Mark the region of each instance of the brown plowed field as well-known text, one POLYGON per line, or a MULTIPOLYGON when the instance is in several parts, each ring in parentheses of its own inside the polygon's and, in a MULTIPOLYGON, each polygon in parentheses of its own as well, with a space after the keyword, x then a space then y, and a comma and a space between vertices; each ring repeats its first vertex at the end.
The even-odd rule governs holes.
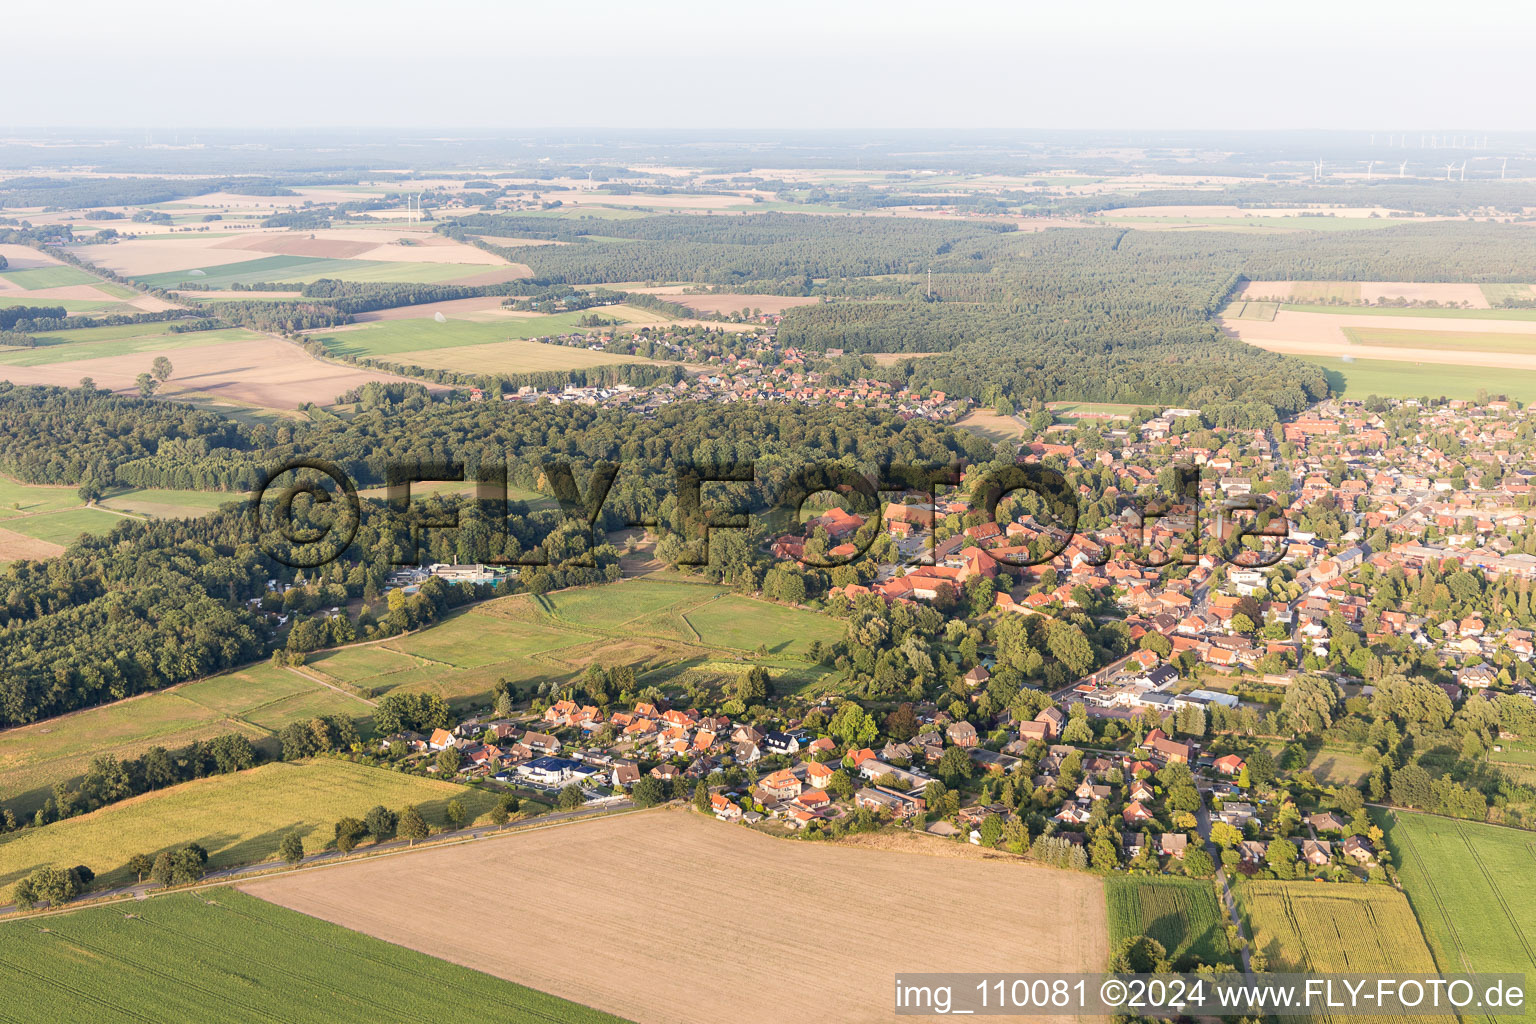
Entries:
POLYGON ((252 895, 424 952, 647 1024, 882 1022, 892 1019, 894 977, 902 971, 1100 971, 1108 954, 1102 882, 1096 877, 1033 866, 1009 857, 943 856, 959 844, 915 837, 895 850, 775 839, 682 810, 659 810, 549 828, 519 835, 279 876, 241 886, 252 895))

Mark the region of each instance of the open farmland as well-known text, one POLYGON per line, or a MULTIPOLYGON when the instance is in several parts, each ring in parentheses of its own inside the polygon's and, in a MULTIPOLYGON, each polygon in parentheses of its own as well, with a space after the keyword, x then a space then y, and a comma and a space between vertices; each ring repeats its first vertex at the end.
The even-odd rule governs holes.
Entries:
POLYGON ((1536 333, 1521 334, 1484 332, 1405 330, 1383 327, 1356 327, 1343 327, 1344 335, 1355 345, 1374 347, 1386 347, 1415 350, 1432 349, 1463 353, 1467 352, 1508 353, 1536 355, 1536 333))
POLYGON ((172 750, 224 733, 239 732, 258 743, 291 721, 305 721, 321 713, 363 719, 372 714, 369 706, 359 699, 327 688, 311 678, 269 665, 259 665, 0 732, 0 802, 21 814, 31 814, 49 795, 54 782, 78 779, 94 755, 108 753, 121 759, 136 757, 155 744, 172 750))
POLYGON ((1501 370, 1493 381, 1485 367, 1315 355, 1299 355, 1300 359, 1320 365, 1327 375, 1331 390, 1351 399, 1363 399, 1372 394, 1384 397, 1412 398, 1445 396, 1452 399, 1475 400, 1479 393, 1503 394, 1525 403, 1536 401, 1536 370, 1501 370))
POLYGON ((1497 826, 1406 812, 1378 814, 1399 867, 1399 875, 1442 972, 1514 972, 1536 977, 1536 835, 1497 826))
POLYGON ((125 393, 137 393, 136 376, 148 370, 155 356, 165 354, 173 363, 174 375, 157 390, 159 396, 197 403, 231 404, 286 411, 308 402, 323 405, 333 403, 337 396, 371 380, 399 381, 403 379, 384 372, 336 364, 318 359, 291 343, 238 328, 203 332, 171 333, 154 324, 121 328, 80 329, 37 336, 46 343, 36 348, 0 349, 0 379, 19 384, 39 384, 72 387, 87 375, 101 387, 125 393), (138 332, 125 337, 123 331, 138 332))
POLYGON ((831 640, 841 635, 841 625, 815 613, 745 597, 712 585, 638 579, 600 587, 577 588, 544 595, 516 595, 475 606, 429 629, 374 645, 351 647, 311 658, 305 670, 369 698, 394 690, 434 692, 455 703, 482 698, 500 678, 523 685, 574 679, 590 665, 633 664, 644 682, 662 685, 686 672, 709 681, 732 678, 752 664, 764 664, 777 686, 790 689, 813 685, 825 672, 801 659, 812 639, 831 640), (769 651, 762 659, 752 655, 760 644, 769 651))
MULTIPOLYGON (((579 322, 588 312, 567 313, 475 320, 449 319, 444 324, 427 314, 407 319, 390 319, 344 328, 313 331, 309 336, 322 342, 328 350, 347 357, 397 358, 401 361, 414 361, 437 350, 460 350, 581 331, 579 322)), ((569 349, 576 356, 599 358, 609 363, 645 361, 634 357, 590 352, 583 349, 569 349)), ((615 313, 606 309, 601 312, 604 318, 626 319, 622 311, 615 313)), ((553 352, 560 352, 562 347, 551 347, 553 352)))
MULTIPOLYGON (((1436 303, 1444 307, 1463 306, 1473 309, 1487 309, 1490 305, 1488 289, 1520 286, 1482 286, 1464 283, 1431 283, 1388 281, 1249 281, 1244 284, 1239 297, 1250 300, 1268 300, 1291 304, 1334 304, 1329 308, 1336 308, 1339 303, 1354 305, 1365 303, 1436 303)), ((1433 312, 1433 310, 1414 310, 1409 307, 1386 307, 1400 309, 1405 312, 1433 312)))
POLYGON ((135 853, 154 853, 196 841, 210 853, 209 869, 262 861, 275 856, 283 835, 296 830, 303 834, 307 854, 321 852, 332 843, 334 822, 345 815, 361 819, 371 807, 381 804, 396 810, 413 803, 433 825, 444 825, 447 802, 458 798, 472 819, 488 811, 496 800, 490 792, 327 757, 308 762, 272 762, 249 770, 188 781, 109 805, 94 812, 0 837, 0 887, 45 866, 85 863, 97 873, 101 885, 109 887, 136 881, 125 866, 135 853))
POLYGON ((1268 881, 1245 881, 1234 887, 1239 909, 1254 948, 1263 952, 1268 959, 1270 972, 1436 973, 1436 964, 1405 895, 1387 886, 1268 881))
POLYGON ((1111 950, 1126 938, 1147 935, 1161 943, 1178 970, 1191 970, 1196 963, 1215 964, 1232 962, 1233 953, 1226 932, 1227 918, 1218 901, 1216 886, 1212 881, 1177 877, 1122 875, 1116 874, 1106 878, 1106 897, 1111 950))
POLYGON ((527 275, 520 265, 504 264, 489 267, 483 263, 453 263, 430 261, 409 262, 404 260, 344 259, 291 255, 273 255, 222 263, 215 263, 133 277, 138 283, 153 288, 172 289, 185 282, 212 288, 227 288, 233 285, 267 282, 303 284, 326 278, 357 282, 401 282, 434 283, 463 282, 501 271, 509 272, 505 280, 527 275))
MULTIPOLYGON (((1002 962, 1019 971, 1090 971, 1100 969, 1107 955, 1101 882, 1092 876, 1042 868, 1012 858, 948 857, 906 852, 781 841, 678 809, 605 818, 480 842, 252 882, 241 888, 280 905, 643 1022, 714 1024, 723 1020, 835 1020, 847 1024, 889 1020, 891 978, 899 970, 961 971, 1002 962), (696 899, 689 893, 737 894, 750 879, 751 900, 790 921, 823 923, 839 935, 880 936, 911 915, 914 893, 944 892, 945 912, 925 920, 921 946, 883 941, 839 943, 837 984, 785 985, 782 979, 827 939, 815 928, 744 927, 731 899, 696 899), (627 969, 581 972, 518 941, 528 908, 550 906, 550 879, 558 879, 561 941, 575 948, 615 948, 627 969), (686 1001, 676 996, 679 978, 730 978, 729 984, 691 984, 686 1001), (442 928, 442 919, 477 921, 472 929, 442 928), (651 935, 686 936, 686 941, 647 941, 651 935)), ((940 854, 954 844, 929 843, 940 854)))
POLYGON ((243 1024, 255 1020, 323 1020, 340 1024, 371 1024, 383 1020, 422 1020, 440 1016, 444 1005, 477 1007, 510 1024, 536 1024, 556 1020, 578 1024, 619 1024, 618 1018, 271 905, 231 889, 173 894, 136 905, 131 913, 109 906, 49 918, 44 928, 26 920, 0 925, 0 941, 7 953, 0 961, 0 987, 10 993, 5 1008, 25 1019, 59 1021, 243 1024))

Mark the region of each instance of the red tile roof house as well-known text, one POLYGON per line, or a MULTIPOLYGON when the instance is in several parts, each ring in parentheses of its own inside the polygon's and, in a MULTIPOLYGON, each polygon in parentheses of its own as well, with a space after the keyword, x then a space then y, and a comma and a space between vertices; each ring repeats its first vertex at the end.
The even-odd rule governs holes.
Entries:
POLYGON ((1060 709, 1053 707, 1043 709, 1035 718, 1034 721, 1046 725, 1046 738, 1053 739, 1058 737, 1065 726, 1067 717, 1060 709))
POLYGON ((1244 760, 1236 754, 1229 754, 1217 759, 1213 763, 1214 768, 1223 775, 1230 776, 1240 775, 1245 766, 1244 760))
POLYGON ((1122 811, 1122 817, 1127 823, 1144 822, 1152 819, 1153 815, 1139 801, 1133 801, 1122 811))
POLYGON ((806 782, 819 789, 825 787, 830 781, 835 771, 832 766, 819 762, 809 762, 806 768, 806 782))

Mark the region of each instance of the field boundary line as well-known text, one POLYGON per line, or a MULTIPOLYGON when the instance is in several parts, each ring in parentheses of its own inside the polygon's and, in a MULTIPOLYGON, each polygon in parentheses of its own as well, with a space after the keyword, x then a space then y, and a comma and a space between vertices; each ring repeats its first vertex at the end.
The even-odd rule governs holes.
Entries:
POLYGON ((373 708, 377 708, 377 702, 344 689, 326 680, 322 679, 295 666, 285 666, 288 671, 344 696, 357 700, 373 708))

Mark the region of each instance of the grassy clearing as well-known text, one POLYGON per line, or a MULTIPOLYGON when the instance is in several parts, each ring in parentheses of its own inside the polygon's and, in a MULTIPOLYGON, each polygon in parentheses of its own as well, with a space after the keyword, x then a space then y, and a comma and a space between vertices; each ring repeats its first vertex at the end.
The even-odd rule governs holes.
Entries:
POLYGON ((1449 331, 1444 332, 1367 327, 1341 327, 1342 332, 1356 345, 1440 350, 1527 353, 1536 352, 1536 334, 1512 334, 1508 333, 1449 331))
POLYGON ((1260 301, 1236 301, 1229 304, 1221 313, 1223 317, 1247 320, 1266 321, 1273 321, 1280 304, 1276 302, 1260 301))
POLYGON ((1324 367, 1331 390, 1353 400, 1373 394, 1383 397, 1415 398, 1443 396, 1454 399, 1475 399, 1479 391, 1505 395, 1523 402, 1536 401, 1536 371, 1364 359, 1345 362, 1341 357, 1305 355, 1291 356, 1324 367))
POLYGON ((31 291, 60 287, 99 284, 99 278, 74 266, 64 265, 51 266, 0 272, 0 276, 23 289, 31 291))
POLYGON ((1197 962, 1209 964, 1231 963, 1233 954, 1226 932, 1227 919, 1218 902, 1215 885, 1212 881, 1171 877, 1147 877, 1116 874, 1106 878, 1106 896, 1111 950, 1126 938, 1147 935, 1162 943, 1177 969, 1190 970, 1197 962))
MULTIPOLYGON (((1239 910, 1255 948, 1264 952, 1273 972, 1436 973, 1435 963, 1406 896, 1387 886, 1301 882, 1247 881, 1235 886, 1239 910)), ((1375 1017, 1376 1022, 1400 1018, 1375 1017)))
POLYGON ((36 485, 26 484, 7 477, 0 477, 0 523, 11 517, 52 511, 79 506, 82 502, 75 488, 64 486, 36 485))
POLYGON ((1291 284, 1291 300, 1302 303, 1325 303, 1334 302, 1357 303, 1361 300, 1361 285, 1357 282, 1336 282, 1296 281, 1291 284))
POLYGON ((1001 416, 989 410, 974 410, 957 420, 956 426, 968 430, 996 443, 1017 439, 1025 433, 1026 427, 1015 418, 1008 416, 1001 416))
MULTIPOLYGON (((579 321, 591 313, 580 311, 542 316, 497 319, 489 322, 456 320, 439 323, 431 318, 380 321, 341 331, 315 333, 310 335, 338 355, 356 357, 384 357, 406 352, 419 353, 441 349, 473 347, 580 331, 579 321)), ((604 355, 609 362, 622 361, 628 357, 604 355)), ((627 319, 622 313, 611 317, 605 311, 604 318, 627 319)))
POLYGON ((1405 812, 1381 813, 1375 818, 1385 829, 1404 886, 1442 972, 1511 972, 1536 974, 1536 844, 1536 835, 1497 826, 1405 812))
POLYGON ((223 504, 244 502, 248 496, 242 493, 136 488, 114 494, 98 503, 106 507, 159 518, 195 518, 216 510, 223 504))
POLYGON ((591 663, 607 667, 631 663, 648 682, 664 684, 686 672, 703 681, 723 679, 744 673, 749 654, 762 644, 770 653, 760 661, 782 689, 799 689, 815 684, 826 672, 804 662, 801 655, 811 641, 841 635, 837 624, 816 613, 747 598, 710 585, 630 579, 616 584, 569 590, 542 596, 518 595, 479 605, 424 631, 376 645, 350 648, 312 658, 305 668, 363 695, 375 696, 395 690, 432 692, 458 703, 480 701, 500 678, 525 686, 576 679, 591 663))
POLYGON ((558 1020, 581 1024, 606 1024, 619 1018, 273 905, 229 888, 207 892, 177 893, 135 905, 132 915, 113 907, 87 909, 48 920, 46 929, 25 921, 0 926, 7 955, 0 967, 0 988, 11 994, 7 1007, 23 1019, 61 1021, 198 1021, 207 1024, 241 1024, 254 1020, 322 1020, 344 1024, 370 1024, 382 1020, 422 1020, 440 1016, 444 1005, 496 1007, 496 1018, 517 1024, 558 1020))
POLYGON ((80 507, 29 516, 14 517, 3 520, 5 528, 37 539, 66 546, 78 539, 82 534, 103 535, 124 521, 124 517, 100 509, 80 507))
POLYGON ((381 804, 396 809, 415 803, 432 824, 444 825, 447 802, 458 798, 473 819, 490 810, 495 801, 491 794, 456 784, 324 757, 311 762, 273 762, 245 771, 195 780, 110 805, 92 813, 39 828, 22 830, 0 839, 0 887, 43 867, 87 863, 107 887, 134 881, 125 866, 133 854, 157 852, 196 841, 210 852, 209 869, 262 861, 275 856, 281 837, 295 830, 302 832, 307 853, 321 852, 332 843, 334 822, 345 815, 360 818, 372 807, 381 804))

